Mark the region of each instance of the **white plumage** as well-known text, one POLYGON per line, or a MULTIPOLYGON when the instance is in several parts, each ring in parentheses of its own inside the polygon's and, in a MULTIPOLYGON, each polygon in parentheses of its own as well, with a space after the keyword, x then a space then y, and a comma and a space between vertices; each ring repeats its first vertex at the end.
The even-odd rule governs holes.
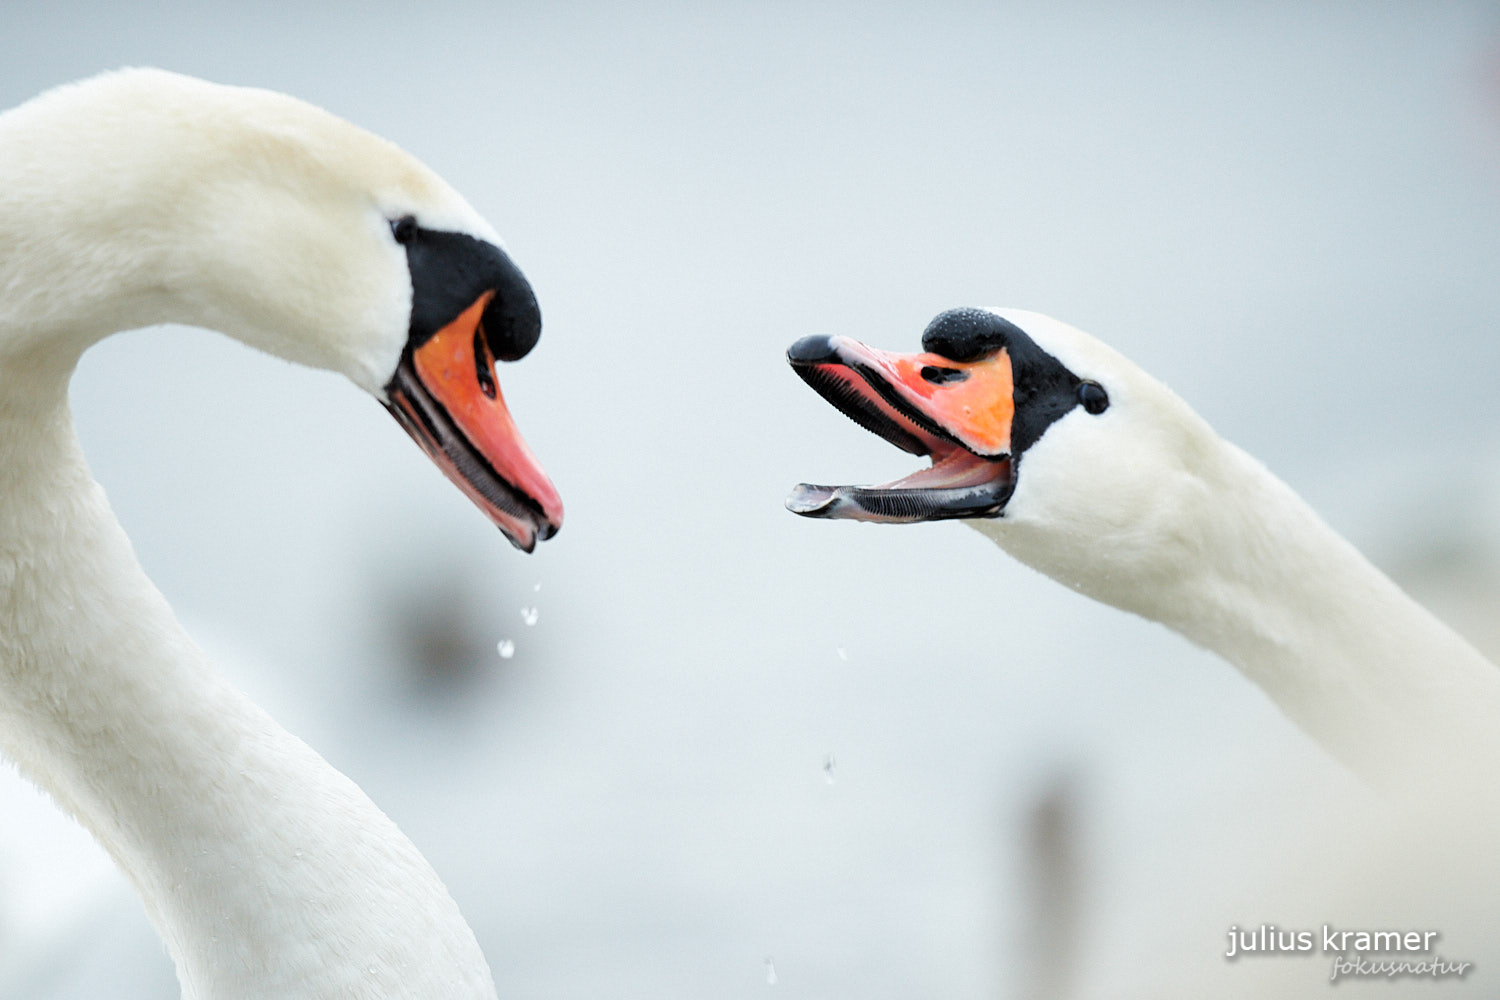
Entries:
POLYGON ((158 71, 130 70, 56 90, 0 116, 0 456, 0 748, 100 840, 138 889, 176 964, 184 996, 192 998, 493 997, 492 977, 474 937, 432 867, 358 787, 236 691, 207 663, 141 569, 78 447, 67 407, 67 382, 82 351, 114 331, 166 321, 210 327, 289 360, 336 370, 381 399, 406 342, 413 292, 406 261, 387 220, 413 214, 425 225, 497 243, 493 230, 439 178, 393 145, 303 103, 269 92, 218 86, 158 71))
POLYGON ((1083 594, 1164 624, 1230 661, 1266 692, 1290 718, 1351 767, 1380 783, 1433 782, 1485 771, 1497 757, 1496 720, 1500 718, 1500 670, 1379 571, 1260 462, 1222 438, 1175 393, 1099 340, 1049 317, 1016 310, 997 310, 1080 377, 1107 388, 1112 405, 1097 417, 1077 408, 1049 428, 1021 461, 1015 492, 1001 518, 968 522, 1015 557, 1083 594))

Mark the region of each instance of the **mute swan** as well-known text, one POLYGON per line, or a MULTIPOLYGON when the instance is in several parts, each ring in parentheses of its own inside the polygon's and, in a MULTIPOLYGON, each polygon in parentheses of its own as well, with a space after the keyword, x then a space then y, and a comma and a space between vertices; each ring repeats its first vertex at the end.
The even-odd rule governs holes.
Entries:
POLYGON ((494 997, 492 977, 474 937, 432 867, 358 788, 214 673, 147 579, 80 452, 66 404, 69 378, 82 351, 111 332, 169 321, 211 328, 289 360, 341 372, 385 405, 450 478, 523 550, 556 532, 563 513, 558 495, 516 431, 494 381, 493 362, 523 357, 540 336, 540 316, 532 291, 488 224, 440 178, 396 147, 302 102, 270 92, 219 86, 159 71, 127 70, 56 89, 0 116, 0 501, 0 748, 97 837, 133 882, 174 960, 185 998, 494 997))
POLYGON ((789 349, 793 370, 846 415, 910 453, 932 456, 933 467, 878 487, 797 486, 787 508, 803 516, 897 523, 961 517, 1019 560, 1087 596, 1164 624, 1230 661, 1272 698, 1289 717, 1347 765, 1382 783, 1442 779, 1493 764, 1500 719, 1500 671, 1370 564, 1263 465, 1219 436, 1174 393, 1099 340, 1046 316, 1015 310, 958 309, 941 314, 925 329, 922 355, 887 354, 845 337, 807 336, 789 349))

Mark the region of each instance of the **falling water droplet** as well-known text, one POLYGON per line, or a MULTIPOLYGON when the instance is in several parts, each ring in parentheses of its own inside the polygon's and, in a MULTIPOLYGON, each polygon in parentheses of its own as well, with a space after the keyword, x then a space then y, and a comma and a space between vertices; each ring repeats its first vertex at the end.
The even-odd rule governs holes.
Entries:
POLYGON ((831 785, 835 783, 836 759, 834 753, 828 753, 823 764, 823 770, 826 782, 831 785))
POLYGON ((846 662, 848 661, 848 653, 846 647, 840 646, 836 648, 836 652, 840 660, 846 662))
POLYGON ((778 977, 772 956, 767 956, 764 961, 766 980, 768 986, 775 986, 778 982, 778 977))
POLYGON ((515 642, 509 638, 500 640, 497 644, 497 652, 502 659, 509 659, 513 657, 515 652, 515 642))
POLYGON ((533 592, 540 592, 542 588, 542 583, 540 582, 535 583, 533 588, 533 592))
POLYGON ((539 615, 539 609, 534 606, 523 606, 520 610, 523 623, 527 626, 533 626, 537 623, 539 615))

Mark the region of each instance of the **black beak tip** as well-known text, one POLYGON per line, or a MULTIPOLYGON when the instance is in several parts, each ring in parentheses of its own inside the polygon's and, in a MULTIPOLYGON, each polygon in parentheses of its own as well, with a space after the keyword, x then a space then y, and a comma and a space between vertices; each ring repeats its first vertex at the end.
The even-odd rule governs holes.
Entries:
POLYGON ((831 338, 825 335, 811 335, 798 340, 787 350, 787 359, 793 366, 835 363, 840 360, 831 338))
POLYGON ((526 554, 531 554, 535 550, 538 540, 538 534, 534 533, 521 537, 512 534, 502 529, 501 533, 515 548, 526 554))

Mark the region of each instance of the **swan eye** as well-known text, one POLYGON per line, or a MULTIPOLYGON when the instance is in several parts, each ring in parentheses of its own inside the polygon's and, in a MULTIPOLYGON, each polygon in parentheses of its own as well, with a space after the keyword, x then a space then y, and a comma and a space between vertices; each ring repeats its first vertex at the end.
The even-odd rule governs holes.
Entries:
POLYGON ((390 223, 393 236, 398 243, 403 244, 411 243, 416 237, 418 228, 415 217, 407 215, 391 221, 390 223))
POLYGON ((1109 405, 1108 395, 1104 388, 1096 382, 1090 381, 1082 381, 1077 388, 1078 399, 1086 411, 1093 415, 1097 415, 1105 411, 1109 405))

